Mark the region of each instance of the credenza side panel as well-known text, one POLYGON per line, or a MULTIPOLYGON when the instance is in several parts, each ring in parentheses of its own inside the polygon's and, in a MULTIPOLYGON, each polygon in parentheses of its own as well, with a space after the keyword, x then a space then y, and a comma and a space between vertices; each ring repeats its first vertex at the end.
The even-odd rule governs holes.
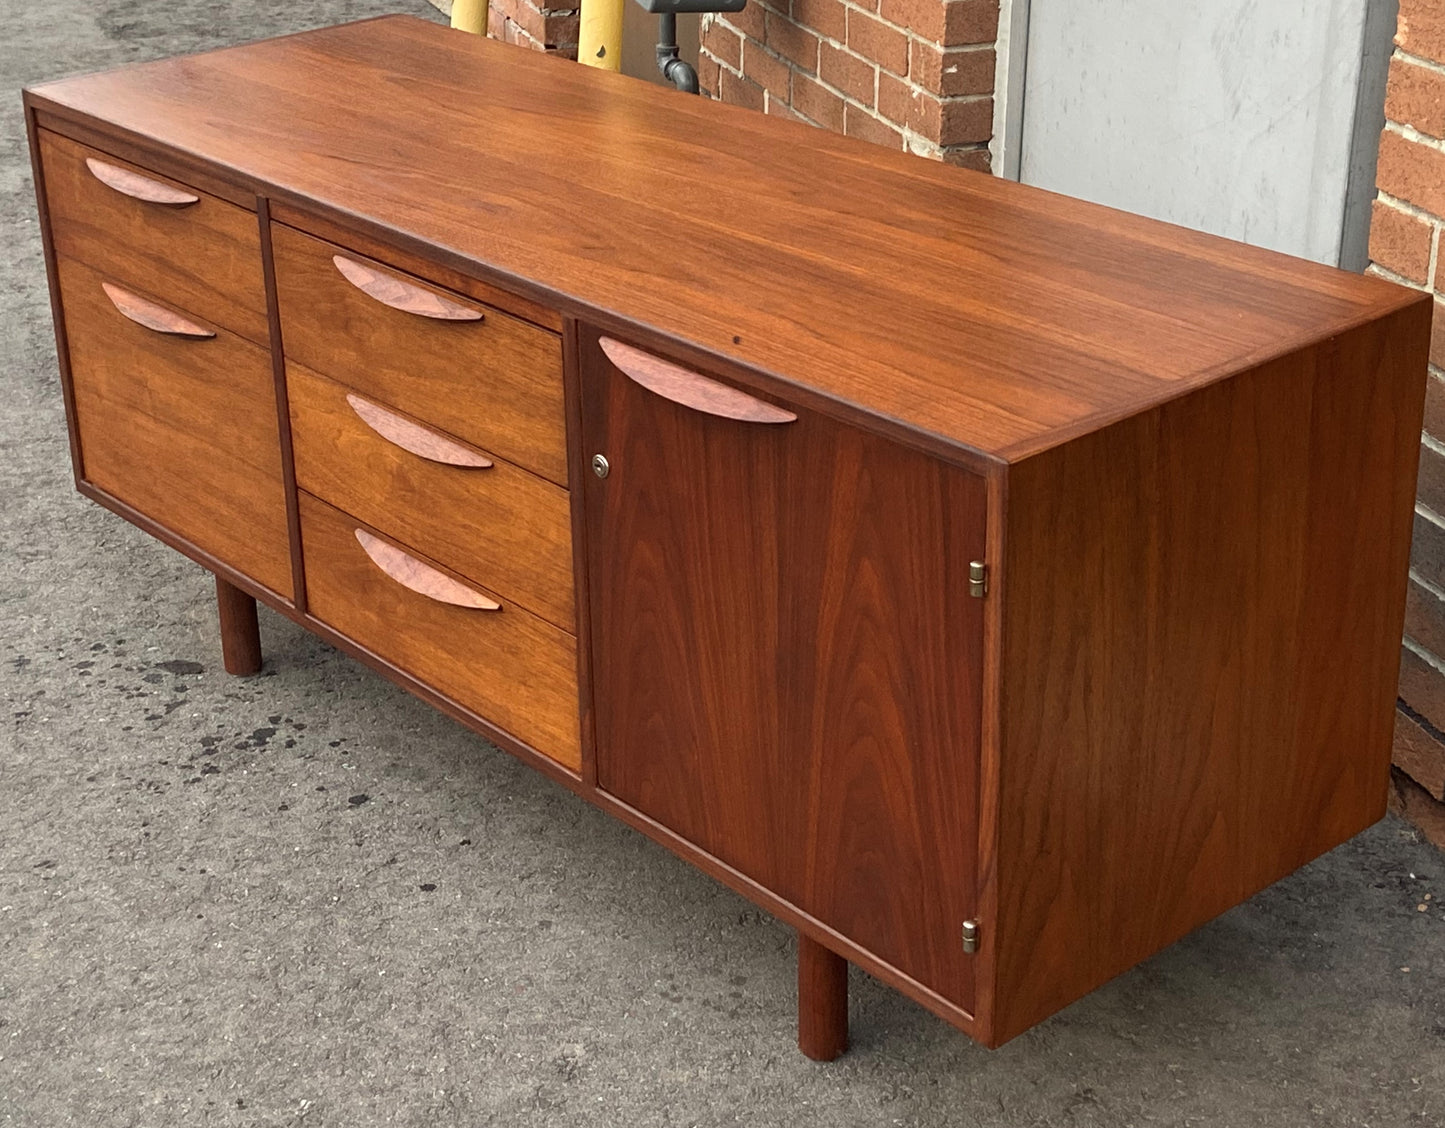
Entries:
POLYGON ((977 908, 976 855, 983 601, 968 596, 968 561, 984 556, 985 488, 983 478, 802 410, 791 423, 739 421, 682 406, 634 382, 604 359, 594 337, 584 331, 581 350, 586 448, 609 459, 607 478, 585 473, 598 786, 752 879, 966 1012, 974 1006, 973 957, 963 951, 959 929, 977 908))
POLYGON ((1423 396, 1430 309, 1421 303, 1028 460, 1010 470, 1006 542, 995 1043, 1004 1041, 1378 820, 1384 813, 1423 396))

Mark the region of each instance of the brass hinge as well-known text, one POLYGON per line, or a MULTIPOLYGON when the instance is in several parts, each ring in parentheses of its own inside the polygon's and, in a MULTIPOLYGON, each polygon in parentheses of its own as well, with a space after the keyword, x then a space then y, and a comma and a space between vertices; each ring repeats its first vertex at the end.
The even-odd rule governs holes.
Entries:
POLYGON ((969 595, 980 599, 986 595, 988 587, 988 572, 987 565, 982 561, 975 560, 969 563, 969 595))
POLYGON ((979 940, 979 924, 973 920, 965 920, 962 925, 962 945, 964 953, 971 954, 977 952, 979 940))

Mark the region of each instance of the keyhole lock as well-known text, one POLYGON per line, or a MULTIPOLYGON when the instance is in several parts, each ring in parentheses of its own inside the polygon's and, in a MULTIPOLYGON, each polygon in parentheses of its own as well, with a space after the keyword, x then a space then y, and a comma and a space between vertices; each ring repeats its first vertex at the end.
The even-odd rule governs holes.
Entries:
POLYGON ((594 455, 591 461, 591 467, 598 478, 604 479, 610 474, 610 464, 607 458, 603 454, 599 453, 594 455))

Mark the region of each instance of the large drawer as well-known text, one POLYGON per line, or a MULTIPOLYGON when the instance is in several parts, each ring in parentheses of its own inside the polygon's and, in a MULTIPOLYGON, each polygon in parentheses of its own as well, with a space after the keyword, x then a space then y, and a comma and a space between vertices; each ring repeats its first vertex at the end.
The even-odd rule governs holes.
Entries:
POLYGON ((292 575, 273 373, 268 353, 227 330, 160 307, 149 297, 124 288, 84 265, 61 257, 58 263, 83 478, 280 595, 291 598, 292 575), (123 313, 120 305, 163 328, 149 328, 123 313), (163 329, 215 333, 198 340, 163 329))
POLYGON ((299 493, 308 610, 312 615, 368 650, 573 771, 581 770, 580 727, 575 638, 526 610, 452 574, 310 494, 299 493), (496 609, 460 605, 457 601, 473 604, 490 601, 496 609))
POLYGON ((286 371, 298 485, 568 631, 575 633, 574 590, 569 498, 565 489, 420 424, 388 407, 293 362, 286 371))
POLYGON ((414 279, 349 251, 279 224, 273 224, 274 263, 285 350, 290 358, 564 486, 566 481, 561 345, 559 336, 475 301, 414 279))
POLYGON ((270 345, 258 223, 256 214, 52 133, 41 132, 40 148, 53 241, 58 254, 82 262, 113 278, 261 344, 270 345))

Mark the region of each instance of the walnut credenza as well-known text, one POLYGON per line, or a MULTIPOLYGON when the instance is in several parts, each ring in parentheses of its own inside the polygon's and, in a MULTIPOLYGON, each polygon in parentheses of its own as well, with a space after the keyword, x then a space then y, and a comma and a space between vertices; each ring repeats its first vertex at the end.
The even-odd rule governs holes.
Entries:
POLYGON ((226 668, 247 673, 261 664, 254 600, 261 599, 707 871, 799 930, 800 1045, 824 1059, 847 1043, 846 960, 860 965, 988 1045, 997 1045, 1380 818, 1385 800, 1429 326, 1429 300, 1396 287, 903 155, 404 18, 390 18, 45 85, 25 94, 78 489, 216 573, 226 668))

